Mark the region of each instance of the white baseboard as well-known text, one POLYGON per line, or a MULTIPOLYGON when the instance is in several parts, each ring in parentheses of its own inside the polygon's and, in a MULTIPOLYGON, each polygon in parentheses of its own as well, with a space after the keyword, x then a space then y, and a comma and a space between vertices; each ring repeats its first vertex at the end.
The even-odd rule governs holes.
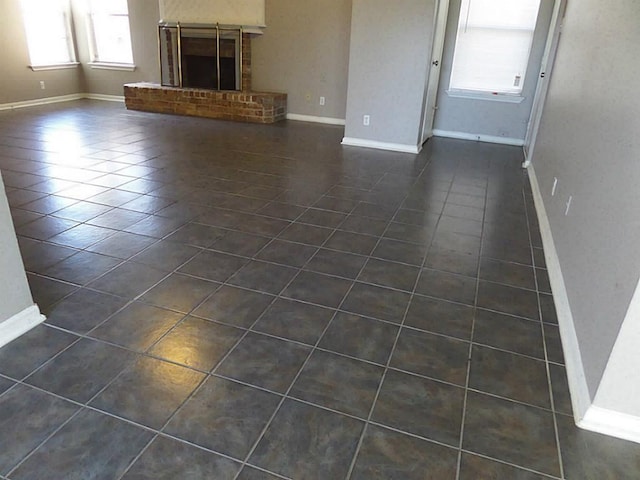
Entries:
POLYGON ((342 141, 342 145, 368 148, 415 154, 421 153, 422 145, 413 145, 390 143, 350 137, 344 137, 342 141))
POLYGON ((292 113, 287 113, 286 117, 288 121, 289 120, 307 122, 325 124, 332 125, 345 126, 345 119, 334 118, 330 117, 324 117, 304 115, 292 113))
POLYGON ((433 135, 437 137, 441 137, 477 141, 482 142, 518 146, 524 146, 524 140, 522 139, 503 137, 480 134, 474 134, 462 132, 447 131, 435 129, 433 131, 433 135))
POLYGON ((73 101, 81 99, 86 98, 85 94, 72 94, 68 95, 49 97, 30 100, 3 104, 0 104, 0 111, 4 110, 8 110, 51 104, 64 102, 73 101))
POLYGON ((581 427, 588 410, 592 408, 592 399, 588 389, 579 344, 567 293, 556 248, 554 243, 549 221, 541 194, 534 167, 530 166, 528 171, 543 243, 547 268, 552 288, 554 301, 556 308, 560 333, 565 359, 565 363, 575 422, 581 427))
POLYGON ((580 428, 619 438, 637 443, 640 443, 640 417, 630 415, 591 405, 583 417, 577 424, 580 428))
POLYGON ((38 306, 34 304, 4 321, 0 325, 0 348, 27 332, 44 321, 45 317, 40 312, 38 306))
POLYGON ((83 98, 95 100, 115 102, 124 103, 126 97, 122 96, 112 95, 97 94, 87 93, 89 94, 85 94, 83 98))

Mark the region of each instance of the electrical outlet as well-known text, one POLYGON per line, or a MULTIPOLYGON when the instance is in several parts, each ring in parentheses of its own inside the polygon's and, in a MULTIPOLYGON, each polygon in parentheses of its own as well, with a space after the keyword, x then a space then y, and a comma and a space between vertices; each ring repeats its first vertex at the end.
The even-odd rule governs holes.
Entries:
POLYGON ((323 96, 321 96, 319 100, 319 104, 320 106, 324 106, 325 104, 325 97, 323 96))
POLYGON ((43 90, 45 90, 46 86, 45 88, 45 82, 43 81, 38 82, 40 83, 40 88, 43 90))
POLYGON ((363 125, 365 126, 369 126, 370 124, 370 115, 364 115, 363 118, 363 125))
POLYGON ((572 196, 569 196, 568 200, 566 204, 565 216, 567 216, 569 212, 571 206, 572 200, 572 196))
POLYGON ((555 177, 554 176, 554 180, 552 188, 551 195, 553 196, 555 195, 558 183, 558 179, 555 177))

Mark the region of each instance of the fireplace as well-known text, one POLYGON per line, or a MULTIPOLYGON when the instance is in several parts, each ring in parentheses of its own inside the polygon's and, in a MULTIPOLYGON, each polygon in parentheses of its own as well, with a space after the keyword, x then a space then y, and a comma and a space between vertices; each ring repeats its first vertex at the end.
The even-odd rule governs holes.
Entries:
POLYGON ((243 34, 242 27, 211 25, 182 25, 178 23, 160 23, 159 30, 161 77, 163 86, 233 91, 234 90, 247 90, 247 81, 243 81, 243 52, 243 43, 251 41, 249 35, 243 34))

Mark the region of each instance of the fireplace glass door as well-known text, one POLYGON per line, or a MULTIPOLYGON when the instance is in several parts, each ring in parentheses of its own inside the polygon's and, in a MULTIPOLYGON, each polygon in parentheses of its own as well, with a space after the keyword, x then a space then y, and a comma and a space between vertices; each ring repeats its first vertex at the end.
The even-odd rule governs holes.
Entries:
POLYGON ((162 85, 189 88, 198 88, 216 90, 241 90, 241 28, 210 26, 188 26, 161 24, 159 28, 162 85))

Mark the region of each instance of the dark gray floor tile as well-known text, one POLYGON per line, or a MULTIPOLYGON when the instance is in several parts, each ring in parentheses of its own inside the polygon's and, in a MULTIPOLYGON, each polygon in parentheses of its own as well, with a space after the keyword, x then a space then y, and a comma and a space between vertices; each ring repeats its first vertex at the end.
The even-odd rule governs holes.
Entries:
POLYGON ((422 226, 430 228, 435 228, 443 205, 438 201, 435 205, 435 212, 431 211, 429 206, 426 207, 430 210, 416 209, 416 205, 411 205, 412 208, 403 208, 399 210, 394 218, 394 221, 418 226, 422 226))
POLYGON ((397 335, 398 327, 388 323, 341 312, 336 315, 321 341, 318 347, 385 365, 389 357, 397 335))
POLYGON ((383 368, 359 361, 322 351, 315 351, 306 364, 292 388, 289 395, 293 397, 365 419, 367 418, 383 374, 383 368))
POLYGON ((443 252, 445 253, 450 252, 463 255, 467 255, 477 257, 480 255, 481 239, 477 236, 462 234, 462 233, 446 231, 438 231, 434 236, 431 248, 430 253, 436 252, 440 253, 443 252))
POLYGON ((380 220, 353 215, 348 216, 340 226, 340 230, 365 235, 370 235, 376 237, 382 235, 387 227, 388 223, 386 220, 380 220))
POLYGON ((43 197, 28 203, 21 205, 22 208, 33 212, 44 214, 51 214, 57 211, 74 204, 77 203, 77 200, 54 195, 48 195, 50 196, 43 197))
POLYGON ((121 265, 97 280, 91 283, 89 287, 109 293, 132 299, 138 296, 153 286, 165 277, 166 273, 153 268, 130 262, 121 265))
POLYGON ((363 256, 337 251, 324 249, 320 249, 304 268, 310 270, 317 272, 351 279, 355 279, 366 262, 367 258, 363 256))
POLYGON ((373 252, 372 256, 386 260, 420 266, 423 264, 424 258, 428 248, 426 246, 389 239, 382 239, 373 252))
POLYGON ((378 241, 378 237, 357 233, 339 230, 334 233, 331 236, 323 246, 333 250, 337 250, 360 255, 368 255, 372 252, 378 241))
POLYGON ((291 478, 304 478, 305 480, 342 478, 346 475, 357 446, 364 423, 357 420, 291 400, 286 400, 248 461, 252 464, 291 478))
POLYGON ((551 295, 543 294, 541 293, 539 296, 541 312, 542 316, 542 321, 549 324, 557 325, 558 323, 557 315, 553 298, 551 295))
POLYGON ((180 217, 174 218, 166 218, 156 215, 152 215, 141 221, 124 229, 127 232, 139 235, 142 235, 159 239, 164 237, 175 231, 175 230, 184 225, 187 221, 180 217))
POLYGON ((136 355, 131 352, 99 342, 87 339, 82 339, 61 354, 52 361, 26 379, 27 383, 76 401, 83 403, 89 400, 104 387, 135 359, 136 355))
POLYGON ((425 267, 441 271, 463 275, 470 277, 476 277, 478 273, 478 258, 474 256, 445 251, 441 252, 437 252, 428 253, 425 263, 425 267))
POLYGON ((6 474, 14 467, 29 453, 41 443, 69 418, 77 410, 77 406, 53 396, 23 385, 18 385, 14 388, 0 397, 0 432, 4 432, 0 436, 0 474, 6 474))
POLYGON ((180 273, 186 273, 218 282, 224 282, 241 268, 249 261, 245 258, 218 252, 204 251, 196 256, 186 264, 179 268, 180 273))
POLYGON ((541 324, 537 322, 485 310, 477 309, 474 327, 474 342, 521 354, 544 359, 544 351, 541 324))
POLYGON ((245 328, 249 328, 260 316, 271 303, 275 297, 270 295, 225 285, 218 290, 208 299, 193 312, 193 314, 199 316, 209 319, 234 325, 245 328))
POLYGON ((419 331, 403 328, 400 333, 390 364, 392 367, 460 385, 465 385, 469 352, 469 344, 463 341, 419 331))
POLYGON ((115 415, 159 430, 170 417, 187 398, 203 379, 205 375, 183 367, 159 360, 146 357, 141 357, 133 364, 91 402, 91 406, 115 415))
POLYGON ((295 221, 302 223, 307 223, 313 225, 330 228, 336 228, 344 221, 347 216, 346 214, 310 208, 295 221))
POLYGON ((307 209, 303 207, 290 204, 272 201, 257 212, 262 215, 288 220, 294 220, 302 214, 307 209))
POLYGON ((474 309, 470 306, 453 303, 447 301, 428 298, 418 295, 413 295, 406 317, 405 324, 412 327, 432 332, 455 337, 465 340, 470 340, 473 321, 474 309))
POLYGON ((334 310, 291 300, 279 298, 268 308, 253 328, 254 330, 300 342, 314 345, 317 341, 334 314, 334 310))
POLYGON ((205 383, 171 420, 165 429, 167 433, 212 450, 243 460, 261 433, 280 401, 279 396, 216 377, 210 377, 205 383))
POLYGON ((77 286, 31 274, 27 274, 28 283, 35 303, 39 306, 41 312, 47 315, 51 312, 52 307, 60 300, 77 290, 77 286))
POLYGON ((329 196, 324 196, 313 205, 314 208, 347 214, 348 214, 357 206, 358 202, 356 201, 329 196))
POLYGON ((564 356, 559 329, 557 326, 544 324, 544 339, 547 351, 547 357, 550 362, 552 362, 564 365, 564 356))
POLYGON ((272 294, 278 294, 289 282, 293 278, 297 271, 293 268, 259 261, 251 261, 229 279, 229 284, 272 294))
POLYGON ((53 244, 40 242, 33 240, 19 237, 19 242, 20 250, 26 270, 32 272, 40 273, 57 263, 77 253, 78 250, 53 244))
POLYGON ((177 479, 186 480, 215 479, 220 480, 233 480, 242 465, 226 458, 173 439, 158 436, 151 445, 133 465, 123 478, 123 480, 173 480, 177 479))
POLYGON ((54 236, 78 225, 77 222, 50 216, 44 216, 24 225, 16 226, 16 234, 38 240, 46 240, 54 236))
POLYGON ((256 258, 270 262, 276 263, 293 267, 301 267, 306 264, 308 260, 312 257, 317 250, 317 247, 313 246, 290 242, 279 240, 274 240, 262 250, 259 253, 256 258))
POLYGON ((17 383, 9 379, 4 377, 0 377, 0 395, 1 395, 8 390, 17 383))
POLYGON ((536 285, 533 266, 523 265, 485 258, 481 259, 480 276, 481 279, 504 284, 516 287, 536 290, 536 285))
POLYGON ((216 370, 218 374, 236 379, 240 381, 275 391, 284 393, 289 387, 302 366, 310 351, 308 347, 266 336, 253 333, 249 333, 235 348, 216 370))
POLYGON ((236 480, 277 480, 282 477, 276 477, 276 476, 259 469, 250 467, 251 466, 246 465, 242 470, 236 480))
POLYGON ((294 299, 334 308, 339 306, 352 283, 351 281, 343 279, 320 274, 314 272, 302 271, 289 285, 282 293, 283 296, 294 299))
POLYGON ((244 220, 237 225, 236 228, 241 231, 254 234, 268 236, 276 236, 286 228, 290 223, 290 222, 278 219, 255 215, 247 215, 244 220))
POLYGON ((470 219, 449 216, 443 213, 441 217, 436 231, 437 233, 444 232, 450 232, 479 237, 481 237, 483 230, 483 226, 482 221, 478 221, 470 219))
POLYGON ((392 479, 415 480, 452 480, 456 479, 457 459, 458 453, 453 449, 376 426, 370 424, 367 428, 362 445, 360 449, 351 479, 356 480, 383 480, 392 479))
POLYGON ((486 347, 474 345, 472 351, 469 384, 470 388, 493 394, 544 408, 550 408, 549 388, 546 367, 543 361, 536 360, 515 354, 501 351, 486 347))
POLYGON ((536 268, 536 278, 538 290, 542 293, 546 293, 550 294, 552 293, 549 275, 546 269, 536 268))
POLYGON ((420 269, 416 267, 388 261, 370 258, 358 278, 359 282, 369 283, 401 290, 412 292, 414 288, 420 269))
POLYGON ((467 399, 463 446, 465 450, 498 459, 519 466, 555 476, 561 475, 552 413, 547 411, 513 402, 469 391, 467 399))
POLYGON ((242 336, 243 331, 234 327, 226 326, 192 317, 188 317, 179 324, 157 343, 148 353, 183 365, 206 371, 209 371, 220 361, 242 336))
POLYGON ((408 293, 360 283, 355 283, 349 294, 347 296, 341 308, 350 312, 396 323, 401 323, 403 319, 410 297, 408 293))
POLYGON ((206 248, 210 247, 213 243, 228 233, 228 231, 221 228, 213 227, 196 223, 189 223, 177 230, 166 238, 165 241, 179 243, 187 245, 191 245, 197 247, 206 248))
POLYGON ((540 317, 538 309, 538 300, 536 292, 508 286, 502 285, 481 280, 479 283, 477 305, 480 307, 520 316, 536 320, 540 317))
POLYGON ((329 228, 320 227, 296 222, 287 227, 279 236, 280 239, 314 246, 319 246, 323 244, 331 234, 333 230, 329 228))
POLYGON ((75 341, 78 337, 44 325, 40 325, 31 330, 4 346, 0 350, 0 373, 19 380, 23 378, 75 341))
POLYGON ((409 242, 427 246, 431 241, 434 231, 434 229, 430 227, 407 224, 408 223, 391 222, 384 233, 384 237, 405 242, 409 242))
POLYGON ((562 414, 572 416, 573 414, 573 410, 566 372, 565 368, 562 366, 554 364, 549 364, 549 367, 555 411, 562 414))
POLYGON ((62 245, 82 249, 86 248, 116 233, 115 231, 110 229, 86 224, 81 224, 57 235, 50 238, 50 242, 62 245))
POLYGON ((126 232, 117 232, 112 236, 93 245, 86 250, 122 259, 128 259, 151 245, 157 241, 156 239, 149 237, 126 232))
POLYGON ((85 202, 79 202, 56 212, 55 216, 65 219, 72 220, 78 222, 84 222, 104 213, 110 210, 112 207, 95 203, 85 202))
POLYGON ((451 274, 428 269, 423 269, 415 291, 420 294, 470 305, 474 304, 476 292, 476 279, 474 278, 451 274))
POLYGON ((152 433, 122 421, 90 410, 84 410, 74 418, 44 444, 24 463, 12 474, 12 478, 30 480, 55 478, 76 479, 92 478, 97 480, 119 478, 129 464, 152 438, 152 433))
POLYGON ((128 306, 91 332, 90 336, 140 352, 144 352, 181 319, 182 314, 136 302, 128 306))
POLYGON ((127 210, 123 208, 114 208, 114 209, 91 219, 86 222, 88 224, 113 229, 121 230, 130 226, 147 218, 148 214, 142 213, 137 211, 127 210))
POLYGON ((464 452, 462 454, 460 469, 460 480, 476 480, 480 479, 493 480, 509 479, 510 480, 545 480, 551 477, 544 476, 491 460, 464 452))
POLYGON ((97 326, 126 305, 127 300, 122 298, 85 289, 80 289, 75 292, 57 304, 51 311, 47 318, 47 323, 72 331, 79 334, 84 334, 97 326))
POLYGON ((179 267, 191 259, 200 252, 200 249, 188 245, 178 244, 166 241, 160 241, 132 258, 132 261, 146 265, 164 271, 172 271, 179 267))
POLYGON ((197 306, 216 290, 220 287, 219 283, 203 280, 179 274, 172 274, 141 297, 141 301, 180 312, 187 313, 197 306))
POLYGON ((212 244, 211 248, 222 252, 251 257, 257 253, 268 243, 270 239, 266 237, 231 231, 224 236, 212 244))
POLYGON ((108 256, 82 251, 56 264, 44 272, 48 276, 52 277, 80 285, 84 285, 95 279, 113 268, 121 262, 121 260, 108 256))
POLYGON ((457 447, 459 443, 463 409, 464 390, 461 388, 395 371, 388 371, 375 406, 372 418, 374 422, 453 446, 457 447))
POLYGON ((562 458, 565 476, 569 479, 600 480, 630 480, 636 478, 640 469, 640 448, 638 444, 580 429, 574 425, 573 418, 558 414, 557 418, 562 458))

